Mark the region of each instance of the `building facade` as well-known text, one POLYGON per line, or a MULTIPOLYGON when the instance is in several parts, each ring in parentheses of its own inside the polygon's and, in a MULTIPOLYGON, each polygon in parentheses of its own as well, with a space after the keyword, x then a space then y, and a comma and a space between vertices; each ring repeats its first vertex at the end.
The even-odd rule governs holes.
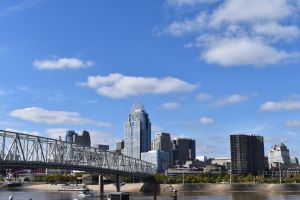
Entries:
POLYGON ((72 130, 68 130, 66 133, 66 141, 72 143, 84 146, 88 146, 89 147, 91 146, 91 142, 90 135, 88 131, 84 130, 81 135, 80 135, 74 131, 72 130))
POLYGON ((191 161, 195 160, 196 154, 195 140, 194 139, 186 138, 177 138, 173 140, 173 165, 184 165, 186 161, 191 161))
POLYGON ((96 144, 95 143, 94 148, 96 148, 103 151, 108 151, 109 149, 109 145, 100 144, 96 144))
POLYGON ((120 151, 124 149, 124 140, 119 140, 117 141, 116 142, 116 150, 120 150, 120 151))
POLYGON ((225 166, 226 170, 230 170, 231 162, 231 158, 229 157, 220 157, 218 158, 213 158, 211 162, 212 165, 218 165, 225 166))
POLYGON ((159 172, 165 172, 169 167, 169 162, 170 164, 169 158, 169 154, 168 152, 164 152, 159 150, 151 150, 153 151, 143 152, 141 154, 141 159, 145 161, 149 162, 156 165, 156 171, 159 172))
POLYGON ((268 159, 269 169, 275 169, 277 170, 282 169, 280 170, 288 169, 288 168, 290 164, 290 159, 289 150, 285 144, 281 143, 282 144, 277 144, 272 146, 268 154, 268 159))
POLYGON ((148 114, 145 110, 144 106, 142 104, 138 103, 132 107, 131 112, 128 117, 128 119, 125 125, 124 154, 127 156, 140 159, 141 157, 141 153, 143 152, 147 152, 152 149, 151 148, 151 123, 148 114))
POLYGON ((262 136, 250 135, 239 134, 237 135, 230 135, 231 157, 231 169, 233 174, 251 174, 255 175, 259 174, 263 174, 265 166, 264 147, 264 143, 263 138, 262 136))
POLYGON ((152 150, 157 150, 170 153, 169 154, 169 167, 172 167, 173 165, 173 143, 172 143, 170 134, 168 133, 158 132, 160 133, 156 133, 156 137, 155 138, 152 142, 152 150))

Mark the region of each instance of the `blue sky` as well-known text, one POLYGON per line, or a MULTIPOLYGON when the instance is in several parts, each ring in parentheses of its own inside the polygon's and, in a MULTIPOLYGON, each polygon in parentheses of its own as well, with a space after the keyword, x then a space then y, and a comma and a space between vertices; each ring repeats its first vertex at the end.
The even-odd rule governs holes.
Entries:
POLYGON ((234 133, 259 134, 265 137, 265 152, 274 144, 284 142, 289 148, 292 156, 300 156, 299 146, 300 116, 300 81, 299 76, 300 50, 299 46, 300 26, 299 22, 300 1, 290 0, 172 0, 151 1, 129 0, 124 1, 108 0, 99 1, 41 0, 5 0, 0 3, 0 128, 54 137, 63 136, 66 129, 73 129, 79 131, 86 129, 92 133, 92 143, 108 143, 114 148, 115 140, 123 138, 125 121, 132 105, 137 101, 143 102, 152 122, 152 132, 161 131, 169 132, 175 137, 191 137, 197 139, 197 155, 220 156, 229 156, 229 135, 234 133))

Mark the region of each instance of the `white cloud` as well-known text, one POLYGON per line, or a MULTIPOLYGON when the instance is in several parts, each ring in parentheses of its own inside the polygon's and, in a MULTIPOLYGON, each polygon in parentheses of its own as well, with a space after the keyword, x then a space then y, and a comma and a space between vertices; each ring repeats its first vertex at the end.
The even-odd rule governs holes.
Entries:
POLYGON ((206 21, 206 14, 202 13, 194 19, 190 20, 179 21, 179 22, 176 21, 172 23, 165 28, 164 32, 174 36, 182 36, 187 33, 195 32, 200 31, 203 26, 205 25, 206 21))
POLYGON ((246 0, 227 0, 216 10, 213 12, 210 23, 213 25, 219 25, 223 23, 235 23, 246 22, 255 23, 258 21, 271 21, 283 19, 293 14, 293 7, 289 4, 287 0, 250 0, 252 1, 246 0))
POLYGON ((37 123, 52 124, 74 124, 78 125, 83 124, 91 124, 99 126, 108 127, 112 126, 108 123, 94 120, 83 118, 82 118, 78 112, 55 111, 47 110, 42 108, 36 107, 30 107, 28 108, 18 109, 11 112, 10 115, 14 117, 33 122, 37 123))
POLYGON ((29 9, 45 1, 46 0, 23 0, 16 4, 5 8, 0 10, 0 17, 8 16, 9 15, 13 13, 18 12, 29 9))
POLYGON ((170 77, 166 77, 161 79, 153 77, 144 77, 126 76, 118 73, 114 73, 107 76, 89 76, 87 82, 80 84, 83 86, 96 89, 98 94, 112 98, 125 98, 131 96, 138 96, 148 94, 163 94, 179 92, 188 92, 192 91, 197 88, 197 85, 191 84, 176 78, 170 77))
POLYGON ((254 26, 254 31, 259 34, 263 34, 268 36, 273 37, 278 40, 279 39, 289 40, 293 40, 298 37, 299 37, 300 31, 298 27, 296 26, 283 26, 277 23, 271 22, 273 23, 262 24, 258 24, 254 26))
POLYGON ((34 66, 38 69, 43 70, 47 70, 64 69, 76 69, 90 67, 94 65, 95 64, 91 61, 84 61, 77 58, 59 58, 57 59, 40 60, 36 60, 33 62, 33 66, 34 66))
POLYGON ((287 126, 285 127, 292 128, 299 128, 300 126, 300 121, 298 120, 291 120, 287 121, 285 125, 287 126))
MULTIPOLYGON (((216 1, 217 6, 209 6, 193 5, 202 11, 197 10, 193 17, 190 11, 180 15, 179 19, 173 21, 164 29, 164 33, 175 36, 183 36, 189 33, 196 33, 194 42, 190 41, 185 43, 185 48, 191 48, 193 47, 201 49, 201 56, 205 62, 212 64, 216 64, 227 67, 230 66, 259 66, 272 65, 300 58, 300 51, 296 48, 291 49, 290 45, 281 45, 285 42, 295 41, 299 39, 300 30, 299 26, 296 22, 299 18, 296 2, 285 0, 226 0, 222 1, 216 1)), ((178 1, 184 4, 184 2, 178 1)))
POLYGON ((202 3, 212 3, 218 1, 216 0, 167 0, 167 2, 169 5, 178 7, 185 6, 191 6, 202 3))
POLYGON ((69 129, 61 128, 55 128, 51 129, 47 129, 46 131, 47 137, 54 139, 59 139, 60 137, 63 141, 65 140, 66 132, 69 129))
POLYGON ((269 101, 261 105, 260 110, 265 111, 271 111, 288 110, 299 110, 300 108, 300 100, 286 100, 277 102, 271 101, 269 101))
POLYGON ((245 38, 238 38, 234 39, 224 39, 211 46, 201 55, 207 63, 216 63, 222 65, 226 67, 233 66, 249 65, 260 66, 277 63, 289 58, 296 56, 297 55, 290 54, 284 51, 279 51, 264 43, 260 41, 257 41, 245 38))
POLYGON ((161 107, 162 108, 168 110, 170 110, 178 108, 180 105, 179 103, 175 102, 166 102, 162 104, 161 107))
POLYGON ((20 130, 15 129, 11 128, 6 128, 5 130, 7 131, 19 133, 27 134, 31 135, 40 136, 41 135, 38 131, 34 131, 20 130))
POLYGON ((199 123, 203 125, 207 125, 212 124, 214 123, 214 119, 210 117, 202 117, 199 119, 199 123))
POLYGON ((220 98, 217 102, 217 106, 224 106, 233 104, 237 104, 247 100, 247 97, 239 95, 240 94, 232 94, 234 95, 230 95, 225 97, 220 98))
POLYGON ((211 95, 208 93, 199 93, 196 97, 197 101, 201 102, 206 101, 211 99, 211 95))

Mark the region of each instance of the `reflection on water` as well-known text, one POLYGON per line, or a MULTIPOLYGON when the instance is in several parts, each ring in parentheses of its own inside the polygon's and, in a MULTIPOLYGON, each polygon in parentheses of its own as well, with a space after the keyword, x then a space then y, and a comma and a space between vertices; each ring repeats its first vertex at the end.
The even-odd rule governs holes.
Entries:
MULTIPOLYGON (((244 192, 239 192, 235 193, 218 193, 214 194, 200 193, 178 193, 178 200, 296 200, 300 200, 300 193, 266 193, 244 192)), ((89 200, 93 199, 94 200, 102 200, 98 196, 98 192, 93 192, 93 197, 89 196, 85 197, 80 196, 77 192, 46 192, 18 191, 0 190, 0 200, 8 200, 9 196, 13 196, 15 200, 28 200, 32 197, 32 200, 72 200, 76 199, 89 200)), ((133 200, 151 200, 154 198, 148 194, 147 195, 140 193, 131 194, 130 199, 133 200)), ((159 200, 172 200, 172 198, 166 195, 162 195, 157 198, 159 200)))

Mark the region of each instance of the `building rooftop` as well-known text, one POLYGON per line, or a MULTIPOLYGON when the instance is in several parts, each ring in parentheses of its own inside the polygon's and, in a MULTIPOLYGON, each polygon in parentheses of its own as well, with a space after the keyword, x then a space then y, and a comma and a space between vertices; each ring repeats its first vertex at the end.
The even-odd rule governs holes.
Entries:
POLYGON ((132 113, 135 112, 145 111, 145 109, 144 105, 140 102, 139 101, 137 102, 132 106, 131 111, 132 113))

